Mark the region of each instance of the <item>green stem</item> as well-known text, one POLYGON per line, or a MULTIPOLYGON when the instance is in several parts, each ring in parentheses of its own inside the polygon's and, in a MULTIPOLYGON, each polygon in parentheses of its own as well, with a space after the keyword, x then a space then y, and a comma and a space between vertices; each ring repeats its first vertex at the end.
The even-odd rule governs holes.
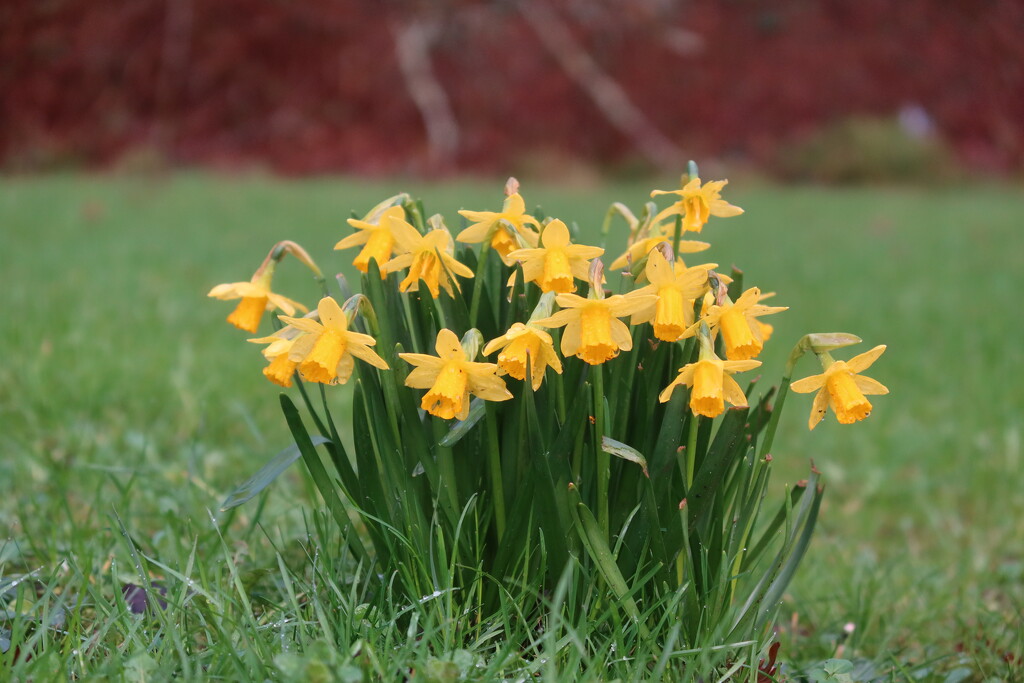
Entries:
POLYGON ((677 213, 676 218, 672 244, 674 257, 678 257, 679 244, 681 239, 682 231, 682 215, 677 213))
POLYGON ((491 251, 489 240, 485 240, 483 244, 475 278, 474 287, 470 311, 470 327, 477 327, 477 319, 482 291, 483 291, 487 265, 491 251))
POLYGON ((773 442, 784 403, 788 393, 792 375, 797 362, 808 349, 807 337, 803 337, 793 349, 786 363, 784 373, 779 386, 778 396, 772 409, 764 438, 758 451, 758 459, 762 460, 769 451, 773 442))
POLYGON ((610 454, 604 451, 602 447, 602 439, 605 434, 603 366, 599 364, 592 366, 593 375, 594 395, 595 442, 597 469, 597 492, 598 522, 607 539, 609 533, 609 506, 608 502, 610 467, 610 454))
POLYGON ((699 415, 692 414, 689 421, 689 426, 687 442, 685 453, 685 471, 686 491, 688 496, 693 484, 696 455, 696 446, 699 424, 699 415))
POLYGON ((492 491, 498 539, 499 543, 503 537, 506 523, 505 510, 505 504, 500 457, 500 451, 496 423, 497 418, 494 412, 494 408, 488 404, 485 418, 488 444, 489 466, 491 475, 492 491))
MULTIPOLYGON (((440 477, 442 491, 438 492, 439 497, 443 496, 443 502, 447 504, 453 514, 453 519, 458 519, 459 510, 457 484, 453 454, 450 448, 437 446, 436 456, 440 477)), ((432 419, 435 442, 439 442, 447 432, 447 427, 441 419, 436 418, 432 419)))

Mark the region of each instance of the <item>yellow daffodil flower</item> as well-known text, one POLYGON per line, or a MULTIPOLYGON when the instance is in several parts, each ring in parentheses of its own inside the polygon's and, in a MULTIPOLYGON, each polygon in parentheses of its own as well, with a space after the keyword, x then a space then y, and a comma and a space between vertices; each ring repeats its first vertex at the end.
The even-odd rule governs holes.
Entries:
POLYGON ((371 336, 348 330, 349 319, 332 297, 324 297, 318 304, 319 322, 310 318, 294 318, 279 316, 283 322, 305 334, 295 340, 288 353, 289 360, 297 363, 302 378, 308 381, 326 384, 343 384, 347 382, 354 368, 354 358, 358 358, 380 369, 389 369, 388 364, 369 347, 377 343, 371 336))
POLYGON ((700 359, 681 368, 680 373, 659 395, 659 401, 663 403, 668 401, 676 387, 683 386, 692 387, 690 399, 690 408, 694 414, 712 418, 724 412, 725 400, 736 407, 747 407, 745 393, 731 375, 761 366, 761 362, 756 360, 721 360, 712 352, 706 354, 702 351, 700 359))
POLYGON ((450 273, 471 279, 474 275, 472 271, 454 258, 451 234, 443 227, 431 230, 426 235, 422 235, 413 227, 404 221, 400 224, 392 222, 397 245, 403 253, 387 262, 384 269, 388 273, 409 268, 409 272, 399 285, 400 291, 418 291, 421 280, 425 283, 433 298, 437 298, 441 287, 452 297, 454 285, 457 290, 460 284, 448 275, 450 273))
POLYGON ((533 389, 537 390, 541 386, 547 367, 551 367, 558 374, 562 374, 562 364, 554 350, 552 337, 546 332, 532 325, 517 322, 502 336, 491 340, 483 350, 483 355, 489 355, 500 349, 498 360, 499 374, 508 374, 517 379, 524 380, 526 375, 527 357, 529 360, 533 389))
POLYGON ((395 235, 396 225, 401 224, 416 232, 414 228, 404 219, 404 209, 400 206, 392 206, 381 212, 373 221, 370 216, 361 220, 348 218, 348 224, 357 229, 357 232, 342 239, 335 245, 334 250, 347 249, 361 244, 365 245, 353 261, 353 265, 361 272, 367 273, 370 259, 376 260, 382 276, 386 276, 382 267, 391 259, 396 242, 395 235))
POLYGON ((786 307, 771 307, 757 303, 763 298, 759 289, 755 287, 745 291, 737 301, 708 307, 702 319, 710 328, 715 336, 721 330, 726 350, 726 355, 729 360, 743 360, 756 357, 762 349, 765 340, 764 331, 756 317, 776 313, 789 309, 786 307))
POLYGON ((226 320, 238 328, 252 333, 256 332, 264 312, 268 310, 279 309, 288 315, 294 315, 297 309, 304 312, 308 309, 300 303, 275 293, 270 290, 275 265, 275 261, 265 262, 249 282, 239 282, 217 285, 210 290, 207 296, 223 300, 242 299, 226 320))
POLYGON ((266 348, 262 350, 262 354, 270 363, 261 371, 268 380, 286 389, 292 385, 292 378, 299 364, 288 356, 297 338, 304 333, 291 326, 287 326, 270 336, 248 340, 249 342, 256 343, 269 344, 266 348))
POLYGON ((470 394, 492 401, 503 401, 512 398, 503 380, 497 376, 498 365, 491 363, 471 362, 454 332, 444 328, 437 333, 435 348, 437 356, 412 353, 400 353, 399 357, 415 367, 405 379, 405 385, 412 388, 428 390, 421 402, 421 407, 432 415, 445 419, 465 419, 469 413, 470 394))
POLYGON ((575 291, 574 278, 587 279, 591 260, 603 254, 604 250, 598 247, 571 244, 569 232, 563 221, 554 219, 543 228, 540 247, 521 249, 511 252, 510 258, 521 263, 525 280, 537 282, 543 292, 551 292, 566 293, 575 291))
POLYGON ((537 241, 537 233, 527 226, 532 225, 540 230, 540 224, 536 219, 525 213, 525 204, 519 193, 513 193, 505 199, 502 212, 495 212, 460 210, 458 213, 473 223, 458 234, 455 239, 460 242, 471 244, 483 242, 490 235, 490 246, 497 251, 505 264, 511 266, 516 262, 509 257, 511 252, 519 248, 518 234, 529 244, 534 245, 537 241))
MULTIPOLYGON (((672 240, 671 236, 660 235, 639 239, 632 245, 609 266, 612 269, 624 268, 640 261, 662 242, 671 244, 672 240)), ((688 253, 697 253, 710 248, 710 243, 693 240, 680 240, 677 254, 688 253)))
POLYGON ((651 321, 656 338, 671 342, 695 333, 693 308, 695 299, 703 295, 708 290, 708 270, 716 265, 709 264, 676 271, 659 249, 650 253, 645 270, 649 284, 632 292, 626 296, 656 295, 655 303, 633 314, 630 322, 633 326, 651 321))
POLYGON ((534 321, 538 325, 553 328, 565 326, 560 345, 563 356, 575 356, 592 365, 601 364, 617 356, 621 350, 628 351, 632 349, 632 339, 628 326, 618 319, 633 314, 655 303, 657 297, 650 295, 623 296, 618 294, 607 298, 585 298, 572 294, 559 294, 555 299, 562 309, 549 317, 534 321))
POLYGON ((700 232, 710 216, 727 217, 735 216, 743 213, 743 209, 733 205, 720 198, 721 189, 727 184, 728 180, 710 181, 702 186, 700 177, 694 177, 679 190, 669 191, 656 190, 651 192, 652 197, 665 194, 676 194, 681 198, 655 216, 655 222, 659 222, 670 216, 683 215, 683 231, 700 232))
MULTIPOLYGON (((880 345, 868 351, 852 358, 848 361, 832 361, 827 366, 824 373, 808 377, 792 383, 790 387, 795 393, 808 393, 817 390, 812 406, 809 421, 809 429, 813 430, 827 412, 827 408, 831 406, 840 424, 850 424, 864 419, 871 413, 872 406, 865 395, 883 395, 888 393, 888 388, 871 378, 857 374, 870 367, 885 350, 886 345, 880 345)), ((832 359, 826 353, 821 355, 826 364, 832 359)))

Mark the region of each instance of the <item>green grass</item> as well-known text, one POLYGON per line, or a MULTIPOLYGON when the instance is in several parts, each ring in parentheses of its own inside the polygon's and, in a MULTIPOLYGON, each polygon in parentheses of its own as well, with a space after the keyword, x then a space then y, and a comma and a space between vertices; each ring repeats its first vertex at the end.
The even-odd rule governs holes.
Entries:
MULTIPOLYGON (((223 321, 231 305, 204 298, 216 283, 246 279, 274 242, 288 237, 305 245, 327 272, 349 272, 350 255, 329 250, 346 233, 343 219, 405 189, 457 225, 456 208, 493 208, 500 200, 501 183, 371 183, 337 179, 298 181, 185 175, 155 180, 71 176, 0 181, 5 323, 0 329, 0 529, 0 629, 35 654, 28 662, 0 654, 0 669, 15 666, 15 676, 78 675, 252 678, 303 678, 305 661, 388 680, 414 668, 420 677, 460 670, 484 680, 513 672, 554 676, 550 653, 561 652, 564 673, 581 664, 628 679, 640 674, 627 662, 564 655, 574 641, 600 637, 570 624, 564 640, 500 645, 484 633, 469 647, 439 617, 415 640, 381 613, 357 623, 340 616, 364 598, 329 544, 336 541, 314 510, 310 486, 297 466, 259 498, 228 514, 217 511, 227 493, 290 441, 273 388, 261 377, 259 351, 223 321), (172 603, 187 606, 143 619, 127 615, 118 597, 122 582, 141 583, 138 566, 172 586, 172 603), (39 621, 64 615, 59 629, 39 628, 39 621), (32 577, 8 591, 3 582, 30 573, 32 577), (292 654, 300 650, 320 653, 303 661, 292 654)), ((774 448, 776 487, 804 477, 812 457, 829 486, 816 537, 780 616, 781 654, 790 672, 834 656, 856 661, 863 679, 925 672, 938 680, 960 668, 973 680, 1021 678, 1024 540, 1019 410, 1024 406, 1022 331, 1018 299, 1024 291, 1024 194, 1013 189, 851 190, 730 186, 727 198, 748 211, 743 217, 712 221, 702 236, 713 244, 707 259, 744 268, 746 283, 779 293, 772 303, 792 308, 772 320, 776 331, 764 354, 766 382, 775 381, 792 344, 807 331, 848 331, 889 349, 869 372, 892 389, 864 424, 842 428, 831 417, 811 434, 805 427, 810 398, 792 395, 774 448)), ((594 236, 610 201, 639 207, 649 188, 638 185, 563 190, 524 182, 524 197, 594 236)), ((284 294, 312 301, 317 290, 296 264, 286 263, 279 284, 284 294)), ((819 372, 807 359, 796 375, 819 372)))

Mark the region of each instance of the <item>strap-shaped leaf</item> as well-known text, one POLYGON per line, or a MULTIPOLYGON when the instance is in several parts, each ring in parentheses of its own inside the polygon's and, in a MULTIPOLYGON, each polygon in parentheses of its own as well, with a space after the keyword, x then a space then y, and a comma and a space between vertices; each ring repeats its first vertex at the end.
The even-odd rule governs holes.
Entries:
POLYGON ((637 605, 632 596, 624 577, 619 569, 614 556, 604 537, 598 521, 580 498, 579 493, 575 486, 569 484, 570 508, 574 522, 584 546, 603 577, 618 599, 627 615, 638 627, 642 637, 646 637, 650 634, 641 619, 637 605))
POLYGON ((486 413, 484 400, 474 396, 470 403, 469 413, 466 420, 456 421, 448 432, 438 443, 439 446, 446 447, 451 447, 464 437, 480 420, 486 413))
MULTIPOLYGON (((221 511, 225 511, 245 503, 260 493, 277 478, 280 474, 302 456, 297 444, 293 443, 281 451, 251 477, 231 492, 221 505, 221 511)), ((315 446, 330 442, 330 440, 322 436, 312 436, 311 443, 315 446)))
POLYGON ((606 436, 602 436, 602 442, 601 446, 603 451, 610 454, 625 460, 635 463, 640 466, 645 476, 649 477, 647 462, 645 457, 640 452, 628 445, 606 436))

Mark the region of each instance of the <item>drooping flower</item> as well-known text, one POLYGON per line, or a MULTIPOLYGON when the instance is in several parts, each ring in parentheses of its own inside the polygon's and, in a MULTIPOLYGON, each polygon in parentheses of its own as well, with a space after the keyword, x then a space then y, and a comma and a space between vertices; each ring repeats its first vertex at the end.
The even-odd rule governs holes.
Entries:
POLYGON ((279 316, 282 321, 304 333, 294 341, 288 353, 289 360, 297 363, 302 378, 308 381, 326 384, 343 384, 347 382, 354 368, 354 358, 358 358, 380 369, 389 369, 387 363, 368 347, 375 345, 376 341, 368 335, 348 330, 349 319, 332 297, 323 297, 318 304, 319 322, 310 318, 294 318, 279 316))
POLYGON ((342 239, 335 245, 334 250, 347 249, 361 244, 365 245, 353 261, 353 265, 361 272, 367 273, 370 259, 376 260, 382 276, 386 277, 383 267, 391 258, 396 242, 395 233, 397 225, 402 225, 415 232, 414 228, 404 219, 404 209, 400 206, 390 206, 376 216, 370 215, 361 220, 348 218, 348 224, 357 229, 357 232, 342 239))
POLYGON ((428 390, 421 402, 421 407, 432 415, 445 419, 465 419, 469 413, 470 394, 492 401, 501 401, 513 398, 503 380, 497 376, 498 366, 492 363, 471 362, 455 333, 447 329, 441 329, 437 334, 435 346, 437 356, 413 353, 400 353, 399 357, 415 367, 405 379, 405 385, 412 388, 428 390))
POLYGON ((543 292, 569 293, 575 290, 574 278, 587 279, 591 260, 603 254, 604 250, 598 247, 571 244, 569 232, 563 221, 554 219, 544 227, 539 247, 515 250, 508 255, 512 260, 521 262, 525 280, 537 282, 543 292))
POLYGON ((458 234, 455 239, 460 242, 471 244, 482 242, 490 236, 490 245, 499 253, 505 265, 512 265, 516 262, 508 256, 519 247, 518 233, 528 244, 536 244, 537 234, 528 225, 535 226, 539 231, 540 225, 536 219, 525 212, 525 204, 519 193, 513 193, 506 198, 501 212, 495 212, 460 210, 458 213, 473 223, 458 234))
POLYGON ((418 291, 421 280, 425 283, 433 298, 438 298, 440 288, 444 288, 448 295, 453 296, 453 284, 456 289, 460 288, 458 282, 448 274, 470 278, 474 276, 472 270, 454 258, 452 239, 447 229, 440 227, 429 231, 426 235, 422 235, 413 227, 404 221, 400 224, 392 222, 397 246, 404 252, 387 262, 385 269, 388 273, 409 268, 409 272, 399 285, 400 291, 418 291))
POLYGON ((659 339, 672 342, 694 333, 694 301, 708 290, 708 270, 716 265, 710 264, 684 269, 679 272, 668 261, 660 249, 650 252, 645 270, 649 284, 632 292, 626 296, 656 295, 656 302, 633 314, 631 324, 636 325, 652 321, 655 336, 659 339))
POLYGON ((824 373, 807 377, 792 383, 789 388, 798 393, 808 393, 818 390, 813 402, 808 425, 811 430, 819 423, 831 405, 840 424, 850 424, 864 419, 871 413, 872 406, 865 395, 885 395, 889 389, 876 380, 859 374, 871 366, 886 349, 886 345, 880 345, 868 351, 852 358, 848 361, 832 361, 827 353, 820 354, 826 367, 824 373))
POLYGON ((756 357, 762 349, 766 337, 757 317, 780 312, 788 309, 788 307, 770 307, 758 303, 763 297, 759 289, 754 287, 745 291, 736 302, 727 302, 720 305, 715 304, 708 307, 702 319, 710 328, 713 334, 722 333, 727 355, 728 360, 743 360, 756 357))
POLYGON ((745 393, 731 375, 761 366, 761 362, 756 360, 721 360, 713 352, 705 353, 703 347, 700 359, 681 368, 680 373, 659 395, 659 402, 667 402, 676 388, 680 386, 692 387, 689 405, 694 414, 712 418, 720 414, 724 411, 726 401, 737 407, 747 407, 745 393))
POLYGON ((297 309, 304 312, 308 309, 300 303, 273 292, 270 288, 276 262, 268 259, 253 276, 252 281, 221 284, 211 289, 207 296, 223 300, 242 299, 226 320, 236 327, 254 334, 257 330, 264 312, 268 310, 279 309, 288 315, 294 315, 297 309))
POLYGON ((656 297, 652 295, 638 295, 630 296, 616 295, 606 298, 585 298, 572 294, 559 294, 555 299, 562 309, 549 317, 534 321, 538 325, 553 328, 564 327, 560 345, 563 356, 575 356, 592 365, 601 364, 617 356, 621 350, 628 351, 632 349, 632 339, 628 326, 618 319, 633 314, 656 302, 656 297))
POLYGON ((651 192, 652 197, 665 194, 676 194, 681 198, 655 216, 655 222, 659 222, 670 216, 683 215, 683 231, 700 232, 710 216, 727 217, 735 216, 743 213, 743 209, 733 205, 720 198, 721 189, 727 184, 728 180, 710 181, 702 186, 700 177, 694 177, 679 190, 667 191, 656 190, 651 192))
POLYGON ((483 355, 490 355, 501 348, 498 358, 499 374, 508 374, 517 379, 525 380, 528 357, 531 370, 531 379, 534 390, 540 389, 547 367, 551 367, 558 374, 562 374, 562 364, 554 350, 551 335, 533 325, 516 322, 505 334, 490 341, 483 350, 483 355))

